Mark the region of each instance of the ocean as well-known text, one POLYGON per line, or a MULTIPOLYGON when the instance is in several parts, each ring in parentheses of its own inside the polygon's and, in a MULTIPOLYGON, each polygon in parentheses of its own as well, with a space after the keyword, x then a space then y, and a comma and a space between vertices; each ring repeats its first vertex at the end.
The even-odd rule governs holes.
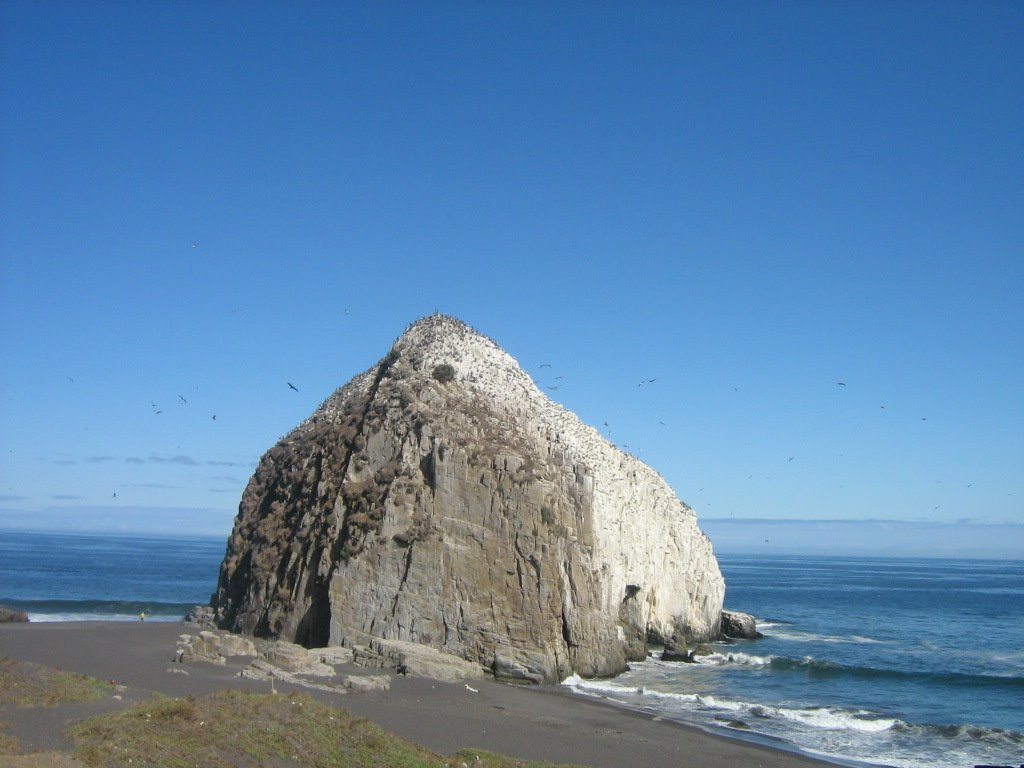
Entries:
MULTIPOLYGON (((968 768, 979 764, 1024 765, 1024 561, 718 556, 727 584, 726 607, 756 615, 764 639, 713 644, 698 664, 661 662, 653 655, 613 680, 568 679, 564 684, 574 692, 731 736, 802 751, 840 763, 926 768, 968 768)), ((178 620, 194 605, 210 601, 227 538, 168 538, 0 532, 0 603, 27 610, 32 621, 107 619, 136 620, 144 610, 147 620, 178 620)))
POLYGON ((16 607, 27 612, 31 621, 112 620, 138 620, 141 612, 149 620, 178 621, 196 604, 208 604, 217 584, 219 565, 226 551, 227 536, 214 538, 188 538, 16 532, 0 530, 0 604, 16 607))
POLYGON ((565 683, 575 691, 729 735, 792 747, 838 762, 921 768, 968 768, 977 764, 1024 765, 1024 561, 733 556, 718 556, 727 584, 726 607, 755 615, 764 639, 712 644, 710 654, 694 664, 660 662, 653 655, 614 680, 588 681, 572 678, 565 683))

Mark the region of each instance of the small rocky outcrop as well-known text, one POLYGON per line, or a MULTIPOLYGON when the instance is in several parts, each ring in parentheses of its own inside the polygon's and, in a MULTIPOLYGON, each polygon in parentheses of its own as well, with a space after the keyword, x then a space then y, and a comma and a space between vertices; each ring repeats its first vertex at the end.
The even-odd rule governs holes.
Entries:
POLYGON ((355 662, 361 666, 393 668, 400 674, 422 677, 448 682, 484 677, 486 671, 479 663, 473 663, 431 647, 408 641, 380 639, 370 639, 368 646, 355 648, 355 662))
POLYGON ((646 658, 647 644, 675 637, 691 643, 718 637, 724 583, 708 539, 698 528, 695 515, 653 469, 606 441, 598 432, 546 397, 514 360, 495 343, 454 318, 435 315, 412 324, 380 362, 335 392, 320 408, 263 456, 243 495, 211 605, 218 628, 312 646, 372 647, 367 638, 428 646, 504 678, 526 682, 556 682, 572 674, 603 676, 624 672, 628 660, 646 658))
POLYGON ((238 656, 257 656, 258 652, 254 642, 246 638, 228 633, 205 630, 195 634, 183 634, 179 636, 174 661, 181 663, 206 662, 223 665, 227 657, 238 656))
POLYGON ((216 629, 214 612, 212 607, 196 605, 188 612, 183 619, 183 623, 193 624, 197 625, 200 629, 209 630, 216 629))
POLYGON ((699 657, 707 656, 713 653, 711 647, 706 644, 702 643, 692 648, 673 642, 669 642, 664 647, 660 656, 660 660, 665 661, 692 663, 697 663, 699 657))
POLYGON ((724 610, 721 613, 721 632, 724 637, 736 639, 755 639, 762 638, 763 634, 756 629, 756 620, 752 615, 744 613, 724 610))
POLYGON ((350 647, 333 646, 311 649, 284 641, 252 640, 230 632, 204 630, 194 634, 186 633, 179 636, 173 660, 181 664, 207 663, 224 666, 231 657, 256 657, 240 673, 243 677, 290 682, 301 685, 309 685, 309 678, 328 678, 336 676, 336 666, 353 664, 364 667, 391 669, 400 674, 451 682, 485 677, 486 671, 481 666, 430 647, 410 642, 366 637, 367 644, 350 647))

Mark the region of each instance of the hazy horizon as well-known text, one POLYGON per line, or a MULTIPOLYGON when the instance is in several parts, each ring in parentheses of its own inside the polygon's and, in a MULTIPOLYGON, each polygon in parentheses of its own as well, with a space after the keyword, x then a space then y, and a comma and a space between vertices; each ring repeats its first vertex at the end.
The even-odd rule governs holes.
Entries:
MULTIPOLYGON (((951 523, 873 519, 860 520, 724 518, 698 518, 698 524, 711 540, 716 554, 723 555, 892 557, 959 559, 993 559, 1024 560, 1024 524, 998 524, 961 521, 951 523)), ((95 509, 51 509, 35 515, 25 512, 0 511, 0 530, 30 533, 65 533, 70 535, 131 536, 158 538, 218 538, 228 542, 234 513, 226 510, 180 510, 161 508, 139 509, 128 518, 124 508, 95 509)))

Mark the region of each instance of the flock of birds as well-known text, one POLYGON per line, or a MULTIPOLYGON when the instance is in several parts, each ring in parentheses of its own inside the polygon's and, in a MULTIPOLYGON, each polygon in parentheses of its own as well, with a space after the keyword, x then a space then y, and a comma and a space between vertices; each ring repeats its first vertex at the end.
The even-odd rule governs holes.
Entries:
MULTIPOLYGON (((151 409, 154 415, 161 415, 163 412, 162 407, 156 402, 151 400, 151 409)), ((181 394, 177 394, 179 405, 188 405, 188 399, 181 394)), ((296 392, 300 391, 292 382, 285 382, 290 389, 296 392)), ((216 413, 211 414, 211 420, 216 421, 217 417, 216 413)), ((68 377, 70 381, 74 380, 68 377)))
MULTIPOLYGON (((158 416, 164 413, 162 406, 152 399, 150 403, 152 414, 158 416)), ((177 396, 177 403, 181 406, 187 406, 190 402, 184 395, 179 393, 177 396)), ((288 380, 285 383, 289 389, 295 392, 299 392, 298 387, 288 380)), ((211 417, 212 422, 217 420, 217 414, 213 413, 211 417)), ((74 383, 74 379, 67 375, 68 382, 74 383)), ((117 498, 116 490, 112 495, 113 500, 117 498)), ((192 246, 197 248, 197 244, 193 243, 192 246)))
MULTIPOLYGON (((565 383, 566 377, 562 375, 552 377, 544 387, 551 392, 559 391, 565 383)), ((638 388, 649 387, 657 382, 657 378, 652 377, 642 379, 636 383, 638 388)), ((151 407, 153 414, 159 416, 164 412, 162 407, 155 401, 151 401, 151 407)), ((611 439, 612 431, 608 421, 603 422, 604 431, 609 440, 611 439)), ((178 405, 187 407, 189 400, 182 394, 178 394, 178 405)), ((292 381, 284 381, 290 391, 299 392, 299 388, 292 381)), ((552 364, 548 362, 538 364, 541 370, 547 370, 552 368, 552 364)), ((846 388, 848 384, 841 380, 836 382, 837 387, 846 388)), ((624 443, 618 446, 626 451, 630 448, 629 444, 624 443)), ((785 462, 790 463, 795 460, 797 456, 788 456, 785 462)), ((199 243, 191 240, 190 245, 194 249, 199 247, 199 243)), ((663 427, 667 426, 665 421, 659 420, 658 424, 663 427)), ((215 422, 218 414, 212 413, 211 420, 215 422)), ((885 410, 886 406, 880 404, 879 409, 885 410)), ((920 421, 927 421, 927 417, 920 417, 920 421)), ((68 379, 73 383, 73 379, 69 375, 68 379)), ((117 494, 113 493, 115 499, 117 494)), ((348 310, 344 311, 348 314, 348 310)))
MULTIPOLYGON (((555 383, 544 385, 547 390, 556 391, 560 389, 565 378, 564 376, 557 376, 550 380, 555 383)), ((639 381, 637 385, 640 388, 653 384, 658 380, 655 378, 646 378, 639 381)), ((605 436, 611 441, 612 431, 608 421, 603 421, 605 436)), ((835 382, 835 386, 846 389, 848 384, 844 381, 840 380, 835 382)), ((551 369, 551 363, 546 362, 539 364, 539 369, 551 369)), ((629 451, 630 445, 625 443, 617 444, 620 449, 629 451)), ((797 457, 791 454, 786 460, 787 464, 793 462, 797 457)), ((659 420, 658 424, 663 427, 667 426, 665 421, 659 420)), ((921 416, 919 420, 923 422, 929 419, 925 416, 921 416)), ((882 404, 878 409, 886 411, 886 405, 882 404)), ((941 505, 933 507, 933 511, 941 510, 941 505)), ((967 488, 973 487, 973 483, 967 483, 967 488)), ((754 479, 752 474, 748 476, 748 480, 754 479)), ((942 480, 936 480, 936 484, 941 484, 942 480)), ((700 488, 697 493, 702 493, 704 489, 700 488)), ((738 391, 739 387, 734 387, 734 391, 738 391)), ((710 507, 710 502, 704 505, 710 507)), ((766 479, 771 479, 769 475, 766 479)))

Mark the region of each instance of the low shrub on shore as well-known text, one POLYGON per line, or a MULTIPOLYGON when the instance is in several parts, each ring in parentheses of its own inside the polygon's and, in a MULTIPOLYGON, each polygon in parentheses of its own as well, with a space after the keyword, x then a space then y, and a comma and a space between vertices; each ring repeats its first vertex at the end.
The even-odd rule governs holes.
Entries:
POLYGON ((7 727, 5 723, 0 723, 0 756, 7 756, 17 754, 18 750, 18 742, 16 738, 4 732, 7 727))
POLYGON ((0 660, 0 706, 27 707, 49 707, 74 702, 97 700, 110 694, 114 687, 110 684, 81 674, 69 672, 30 662, 14 660, 6 657, 0 660))
POLYGON ((28 622, 29 620, 28 614, 24 611, 4 605, 0 605, 0 623, 7 622, 28 622))

